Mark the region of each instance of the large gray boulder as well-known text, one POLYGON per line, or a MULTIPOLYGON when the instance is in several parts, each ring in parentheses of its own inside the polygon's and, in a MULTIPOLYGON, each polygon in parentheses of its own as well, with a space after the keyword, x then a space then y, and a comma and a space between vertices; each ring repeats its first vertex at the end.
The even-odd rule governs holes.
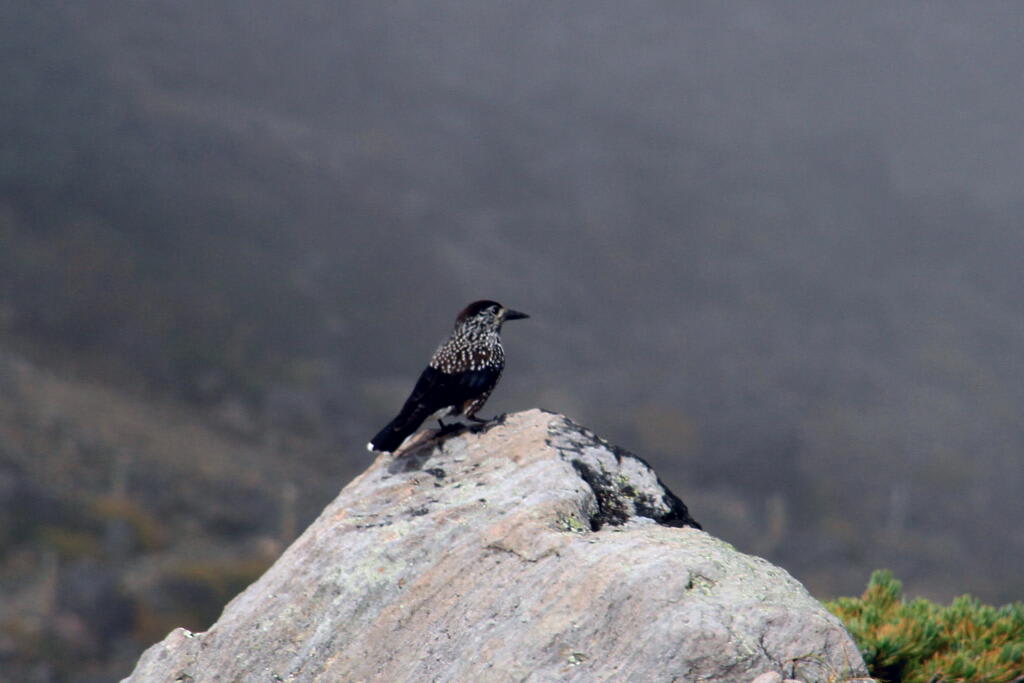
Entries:
POLYGON ((844 628, 785 571, 697 529, 682 502, 663 487, 645 462, 608 444, 560 415, 534 410, 508 416, 502 423, 418 444, 395 456, 382 455, 347 487, 259 580, 234 599, 209 631, 193 634, 179 628, 145 652, 128 681, 363 681, 404 682, 455 681, 634 681, 639 682, 744 681, 769 671, 805 681, 838 681, 865 674, 861 657, 844 628))

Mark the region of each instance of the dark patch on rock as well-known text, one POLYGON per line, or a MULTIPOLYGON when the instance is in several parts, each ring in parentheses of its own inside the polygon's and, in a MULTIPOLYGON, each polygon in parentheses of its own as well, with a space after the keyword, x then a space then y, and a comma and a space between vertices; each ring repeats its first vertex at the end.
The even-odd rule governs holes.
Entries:
POLYGON ((438 467, 426 469, 425 468, 424 472, 433 476, 437 479, 441 479, 445 478, 446 474, 442 468, 438 467))
POLYGON ((658 477, 657 482, 662 488, 664 492, 661 498, 661 502, 669 509, 669 513, 653 518, 660 524, 673 527, 684 527, 688 526, 698 529, 702 529, 702 525, 690 516, 688 509, 684 502, 668 489, 658 477))
POLYGON ((664 491, 660 498, 660 504, 651 495, 637 495, 633 505, 638 515, 650 518, 665 526, 676 527, 683 527, 688 526, 699 529, 703 529, 701 525, 689 515, 687 506, 676 496, 662 484, 659 478, 658 482, 664 491))
POLYGON ((385 527, 390 525, 394 522, 389 518, 384 518, 382 521, 370 523, 362 524, 358 524, 354 525, 354 528, 359 529, 367 529, 379 527, 385 527))
POLYGON ((572 466, 593 491, 595 495, 598 507, 597 513, 590 516, 589 520, 592 531, 599 531, 605 524, 616 525, 621 525, 628 521, 629 512, 619 496, 619 490, 607 475, 590 467, 577 458, 571 461, 572 466))
POLYGON ((685 590, 699 590, 703 592, 707 592, 714 588, 717 582, 716 581, 701 574, 697 573, 690 575, 685 586, 685 590))
POLYGON ((646 517, 664 526, 703 528, 690 514, 684 502, 668 489, 644 459, 599 437, 591 431, 563 418, 562 423, 551 428, 547 444, 558 451, 562 457, 569 461, 580 476, 594 491, 599 510, 590 524, 595 530, 605 524, 622 525, 632 516, 646 517))
POLYGON ((412 509, 407 510, 407 514, 412 517, 424 516, 424 515, 428 514, 429 510, 426 506, 418 508, 412 509))

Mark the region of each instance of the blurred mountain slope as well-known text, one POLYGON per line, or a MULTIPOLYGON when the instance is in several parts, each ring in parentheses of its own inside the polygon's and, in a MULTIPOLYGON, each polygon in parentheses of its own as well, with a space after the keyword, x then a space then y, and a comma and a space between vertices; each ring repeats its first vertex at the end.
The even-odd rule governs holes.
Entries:
POLYGON ((0 358, 0 511, 0 584, 7 599, 0 611, 0 659, 11 679, 33 680, 32 670, 56 679, 101 680, 123 674, 138 649, 184 620, 201 629, 219 614, 219 606, 264 569, 348 477, 328 475, 338 467, 324 461, 308 443, 294 438, 267 449, 251 439, 212 426, 187 406, 141 398, 87 382, 54 375, 6 352, 0 358))
MULTIPOLYGON (((508 338, 509 369, 486 412, 541 406, 569 414, 646 455, 716 534, 782 564, 821 596, 857 592, 871 569, 887 566, 906 579, 908 592, 943 600, 967 590, 995 603, 1019 598, 1023 462, 1024 338, 1019 132, 1024 56, 1011 7, 778 4, 683 5, 664 1, 489 7, 461 0, 392 3, 144 2, 42 2, 0 6, 0 344, 35 368, 145 402, 168 403, 269 455, 294 438, 310 444, 306 468, 342 474, 362 467, 330 460, 341 444, 363 443, 392 413, 460 306, 482 296, 497 298, 534 316, 508 338)), ((106 459, 94 476, 109 487, 114 460, 106 459)))

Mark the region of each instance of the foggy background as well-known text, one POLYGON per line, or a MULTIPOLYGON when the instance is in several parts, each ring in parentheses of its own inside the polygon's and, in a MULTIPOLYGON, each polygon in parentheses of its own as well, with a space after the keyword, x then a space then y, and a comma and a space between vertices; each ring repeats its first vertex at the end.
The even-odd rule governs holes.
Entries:
POLYGON ((1022 598, 1024 398, 1024 136, 1024 11, 1015 3, 632 2, 522 2, 495 6, 467 0, 352 2, 38 0, 0 4, 0 662, 23 681, 105 681, 127 674, 140 651, 178 625, 203 630, 369 460, 361 445, 394 413, 463 305, 490 297, 533 316, 505 327, 506 373, 482 415, 538 407, 559 411, 648 460, 709 532, 785 567, 821 599, 861 593, 872 568, 892 568, 910 595, 946 600, 965 591, 997 604, 1022 598))

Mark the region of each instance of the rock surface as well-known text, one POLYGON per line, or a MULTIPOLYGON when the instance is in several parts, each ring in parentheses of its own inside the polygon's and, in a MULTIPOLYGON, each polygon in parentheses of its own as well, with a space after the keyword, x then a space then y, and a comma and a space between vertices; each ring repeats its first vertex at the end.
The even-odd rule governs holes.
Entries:
POLYGON ((128 681, 409 681, 634 681, 639 682, 744 681, 770 671, 805 681, 838 681, 865 673, 860 655, 842 626, 786 572, 696 529, 683 503, 664 488, 643 461, 604 442, 560 415, 533 410, 508 416, 504 422, 417 445, 396 456, 382 455, 348 486, 260 579, 233 600, 210 630, 194 635, 180 628, 145 652, 128 681))

